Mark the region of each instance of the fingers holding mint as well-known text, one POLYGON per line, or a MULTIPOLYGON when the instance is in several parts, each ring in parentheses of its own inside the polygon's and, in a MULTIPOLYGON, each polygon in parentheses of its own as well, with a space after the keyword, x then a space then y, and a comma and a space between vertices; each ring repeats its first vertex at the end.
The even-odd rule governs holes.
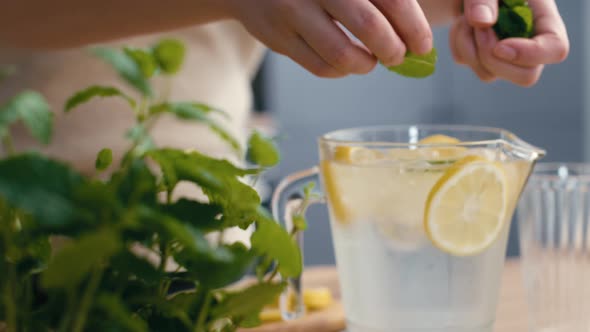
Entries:
POLYGON ((534 22, 533 32, 531 32, 531 38, 526 39, 518 38, 508 38, 501 41, 494 50, 494 54, 500 58, 518 65, 525 66, 560 63, 566 59, 569 53, 570 45, 567 30, 556 4, 554 0, 530 0, 528 4, 532 13, 536 19, 531 20, 534 22))

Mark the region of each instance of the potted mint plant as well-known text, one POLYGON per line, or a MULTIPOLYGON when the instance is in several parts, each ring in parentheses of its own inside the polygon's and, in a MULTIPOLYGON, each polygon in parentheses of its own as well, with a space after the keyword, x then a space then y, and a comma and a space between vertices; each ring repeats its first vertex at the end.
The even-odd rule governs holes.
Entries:
POLYGON ((217 110, 197 102, 167 100, 153 91, 150 80, 157 75, 173 76, 181 69, 185 51, 183 44, 175 40, 163 40, 152 47, 144 49, 94 49, 93 53, 107 62, 141 97, 136 99, 111 86, 91 86, 73 95, 65 105, 66 113, 94 98, 124 98, 137 121, 125 134, 130 145, 120 164, 112 164, 113 151, 102 149, 96 157, 96 172, 110 171, 99 179, 82 175, 67 164, 36 153, 15 151, 11 141, 11 125, 21 121, 36 139, 49 145, 52 131, 52 113, 41 95, 27 90, 0 106, 0 135, 5 153, 0 160, 0 302, 0 321, 8 332, 35 331, 77 332, 84 331, 178 331, 185 332, 235 331, 238 327, 259 325, 258 315, 263 306, 275 300, 286 286, 272 277, 279 273, 285 277, 300 275, 302 268, 301 254, 291 234, 282 228, 262 207, 258 193, 243 181, 243 177, 255 177, 280 160, 274 142, 254 132, 245 149, 210 116, 217 110), (171 114, 180 120, 206 124, 240 154, 247 154, 253 167, 239 168, 225 160, 214 159, 199 152, 157 147, 150 135, 150 129, 162 114, 171 114), (248 228, 252 224, 256 225, 249 248, 243 244, 210 243, 205 237, 210 232, 221 232, 230 227, 248 228), (185 198, 173 200, 172 193, 179 182, 190 182, 201 188, 208 199, 202 202, 185 198), (241 288, 227 288, 250 271, 256 271, 255 281, 241 288), (133 249, 139 244, 157 258, 153 264, 133 249), (67 238, 66 243, 58 251, 49 244, 53 237, 67 238), (171 272, 164 267, 173 259, 179 268, 171 272), (182 284, 184 291, 171 291, 178 284, 182 284))

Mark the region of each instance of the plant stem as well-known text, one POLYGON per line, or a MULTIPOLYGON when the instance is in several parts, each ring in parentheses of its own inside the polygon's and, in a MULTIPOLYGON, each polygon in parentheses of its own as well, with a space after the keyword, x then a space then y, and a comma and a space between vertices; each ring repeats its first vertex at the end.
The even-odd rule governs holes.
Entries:
POLYGON ((93 297, 99 285, 100 281, 102 277, 102 270, 99 270, 92 273, 91 277, 84 293, 83 294, 79 308, 78 314, 76 315, 72 330, 72 332, 79 332, 83 331, 86 323, 86 321, 92 301, 92 297, 93 297))
POLYGON ((14 332, 18 331, 17 322, 16 304, 13 297, 14 286, 13 271, 14 269, 11 265, 8 272, 9 274, 9 279, 7 285, 6 284, 3 291, 4 295, 4 300, 5 312, 7 328, 7 332, 14 332))
POLYGON ((198 317, 197 324, 196 324, 194 332, 205 332, 205 321, 210 307, 212 296, 211 291, 207 291, 205 297, 204 302, 198 317))
POLYGON ((277 263, 274 269, 273 268, 273 272, 270 274, 268 280, 267 278, 267 282, 271 282, 276 276, 278 273, 279 264, 277 263))
MULTIPOLYGON (((158 270, 160 274, 160 275, 164 275, 166 269, 166 265, 168 260, 169 254, 169 247, 163 240, 160 244, 160 248, 161 258, 158 270)), ((158 294, 163 297, 164 297, 168 294, 166 294, 167 290, 166 284, 167 280, 162 279, 158 287, 158 294)))
POLYGON ((67 332, 71 321, 75 316, 73 315, 76 307, 75 303, 76 295, 75 289, 68 289, 67 292, 67 309, 64 316, 63 320, 62 320, 58 331, 61 332, 67 332))

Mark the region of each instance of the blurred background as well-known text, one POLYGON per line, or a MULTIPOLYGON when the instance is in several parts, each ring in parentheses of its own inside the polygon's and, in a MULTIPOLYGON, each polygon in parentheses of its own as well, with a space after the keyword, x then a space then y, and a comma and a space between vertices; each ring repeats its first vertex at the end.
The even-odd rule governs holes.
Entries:
MULTIPOLYGON (((435 43, 440 55, 436 75, 424 80, 414 80, 400 77, 379 68, 369 75, 330 80, 316 78, 288 59, 271 53, 267 57, 254 84, 256 93, 256 108, 259 115, 273 119, 280 134, 281 164, 267 176, 271 187, 290 173, 314 166, 318 160, 316 139, 322 134, 335 129, 366 125, 434 123, 483 125, 503 128, 514 132, 528 142, 547 149, 548 154, 544 161, 581 161, 590 158, 590 106, 586 97, 587 79, 590 74, 587 49, 589 45, 587 16, 590 12, 590 6, 583 0, 560 0, 558 4, 568 27, 572 48, 569 58, 563 64, 547 67, 541 80, 535 87, 527 89, 501 82, 491 84, 481 83, 470 70, 454 65, 447 43, 448 29, 438 29, 435 33, 435 43)), ((308 212, 309 228, 305 235, 305 261, 306 265, 333 264, 334 258, 326 206, 313 206, 308 212)), ((517 228, 513 221, 508 252, 510 256, 518 255, 517 228)))

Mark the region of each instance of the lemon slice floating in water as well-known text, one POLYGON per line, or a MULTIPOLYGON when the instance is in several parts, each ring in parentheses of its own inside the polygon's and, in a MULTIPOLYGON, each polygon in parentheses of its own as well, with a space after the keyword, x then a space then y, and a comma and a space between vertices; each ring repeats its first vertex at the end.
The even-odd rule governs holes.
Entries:
POLYGON ((480 253, 493 244, 502 232, 506 217, 508 202, 508 185, 504 171, 500 164, 479 156, 465 156, 450 167, 446 171, 433 187, 426 202, 424 223, 426 232, 433 244, 441 250, 456 256, 468 256, 480 253))

